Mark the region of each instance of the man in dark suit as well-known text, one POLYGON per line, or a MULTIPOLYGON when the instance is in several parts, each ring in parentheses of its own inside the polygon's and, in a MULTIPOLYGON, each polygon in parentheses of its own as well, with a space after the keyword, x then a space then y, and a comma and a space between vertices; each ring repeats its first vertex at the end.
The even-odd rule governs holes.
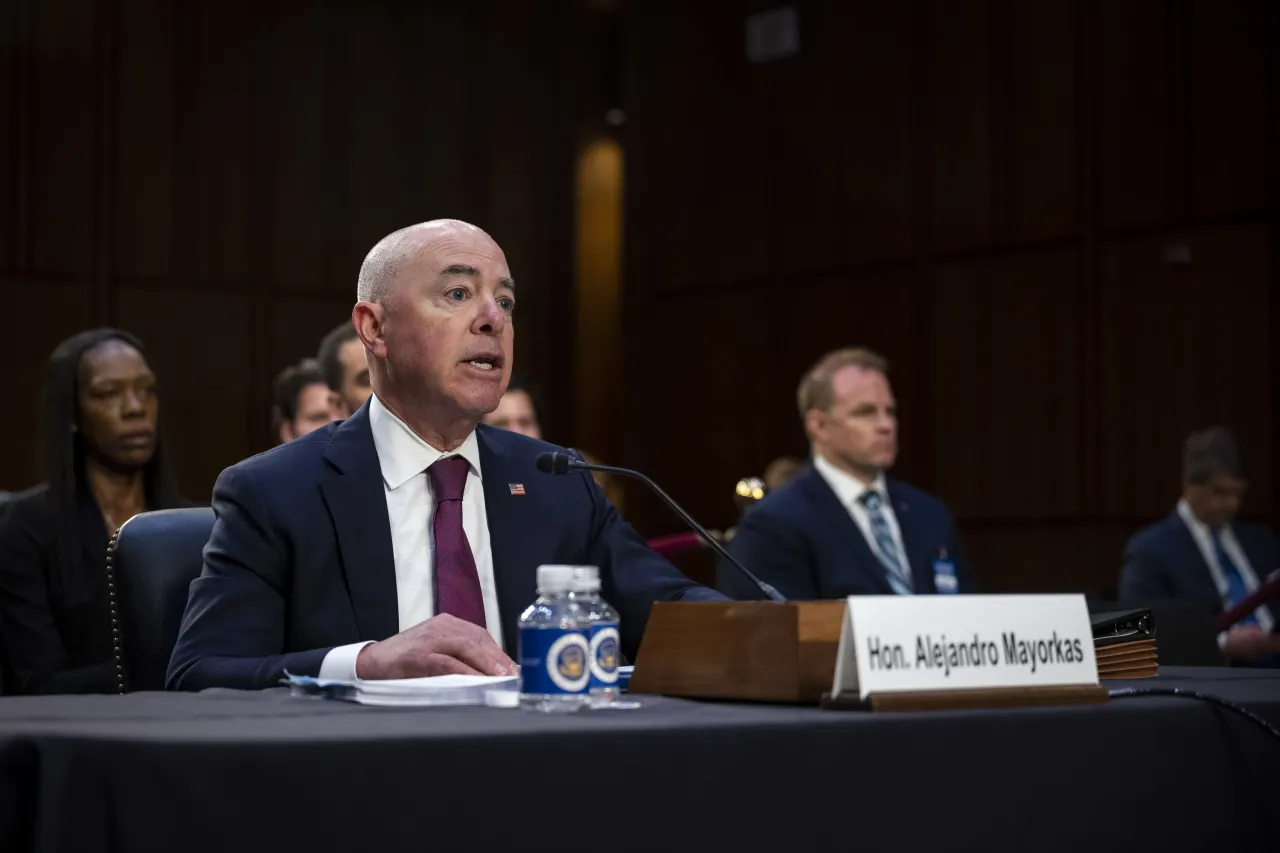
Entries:
POLYGON ((200 577, 194 581, 167 677, 170 689, 272 687, 287 672, 331 678, 400 678, 450 673, 513 674, 519 614, 536 598, 536 568, 541 564, 593 564, 601 569, 604 596, 620 611, 623 651, 634 657, 652 602, 659 600, 721 600, 719 595, 690 581, 652 552, 616 512, 586 473, 555 477, 538 473, 534 458, 552 445, 478 423, 497 405, 511 374, 515 289, 502 250, 476 227, 447 219, 406 228, 381 240, 362 264, 352 321, 367 353, 373 396, 353 416, 225 470, 214 489, 213 506, 217 516, 200 577))
MULTIPOLYGON (((729 550, 750 569, 790 599, 836 599, 858 594, 918 594, 972 592, 972 584, 950 512, 942 501, 885 474, 897 457, 896 405, 888 380, 886 359, 866 349, 845 349, 828 354, 804 375, 797 393, 799 412, 812 445, 812 462, 804 472, 746 512, 739 524, 729 550)), ((722 564, 717 572, 718 588, 735 598, 759 598, 759 593, 722 564)))
MULTIPOLYGON (((1248 484, 1243 455, 1235 435, 1221 426, 1191 434, 1183 448, 1183 497, 1172 514, 1135 534, 1126 546, 1120 581, 1120 601, 1127 606, 1149 606, 1158 601, 1177 600, 1198 603, 1215 615, 1237 603, 1258 588, 1260 581, 1278 568, 1276 537, 1267 528, 1235 521, 1248 484)), ((1219 636, 1219 645, 1230 660, 1240 663, 1274 663, 1272 656, 1280 652, 1280 641, 1272 608, 1261 606, 1240 623, 1219 636)))

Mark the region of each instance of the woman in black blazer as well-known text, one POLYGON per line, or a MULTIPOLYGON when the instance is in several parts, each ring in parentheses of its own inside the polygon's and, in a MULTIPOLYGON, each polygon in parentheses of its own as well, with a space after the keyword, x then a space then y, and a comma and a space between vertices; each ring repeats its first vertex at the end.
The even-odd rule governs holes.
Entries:
POLYGON ((70 693, 115 692, 112 632, 104 563, 110 534, 138 512, 182 505, 161 441, 155 377, 145 358, 140 340, 117 329, 95 329, 78 334, 59 344, 50 358, 43 396, 46 483, 11 501, 0 525, 0 627, 9 674, 15 683, 7 686, 10 693, 70 693))

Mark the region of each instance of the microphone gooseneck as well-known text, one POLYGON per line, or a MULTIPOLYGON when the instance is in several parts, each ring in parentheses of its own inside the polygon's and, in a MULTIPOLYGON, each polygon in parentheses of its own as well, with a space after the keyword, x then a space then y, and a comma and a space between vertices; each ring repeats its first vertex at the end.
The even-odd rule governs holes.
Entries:
POLYGON ((535 463, 540 472, 556 475, 562 475, 574 471, 596 471, 628 477, 642 482, 649 488, 690 528, 715 552, 738 571, 768 598, 778 602, 787 602, 786 598, 770 584, 760 579, 735 558, 699 523, 681 507, 648 476, 636 470, 609 466, 588 464, 568 453, 554 452, 544 452, 536 458, 535 463))

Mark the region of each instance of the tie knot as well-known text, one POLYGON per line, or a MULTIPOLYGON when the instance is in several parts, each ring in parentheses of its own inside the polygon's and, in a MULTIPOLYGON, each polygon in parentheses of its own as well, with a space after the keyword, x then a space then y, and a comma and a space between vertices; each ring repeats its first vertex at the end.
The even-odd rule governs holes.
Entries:
POLYGON ((877 491, 869 489, 862 494, 859 499, 869 511, 878 511, 881 506, 881 497, 877 491))
POLYGON ((455 456, 440 459, 428 467, 427 471, 436 501, 462 500, 466 481, 469 470, 469 463, 465 458, 455 456))

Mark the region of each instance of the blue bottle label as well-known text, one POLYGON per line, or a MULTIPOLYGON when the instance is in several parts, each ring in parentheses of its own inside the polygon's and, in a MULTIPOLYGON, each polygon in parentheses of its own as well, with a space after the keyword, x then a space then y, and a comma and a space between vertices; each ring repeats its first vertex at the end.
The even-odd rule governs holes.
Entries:
POLYGON ((521 627, 519 636, 521 675, 521 691, 530 694, 578 694, 587 690, 590 677, 588 640, 581 631, 552 628, 533 628, 521 627))
POLYGON ((938 594, 958 594, 958 580, 955 565, 951 559, 939 558, 933 561, 935 587, 938 594))
POLYGON ((618 623, 594 623, 588 631, 590 659, 590 688, 611 687, 617 685, 620 650, 620 639, 618 623))

